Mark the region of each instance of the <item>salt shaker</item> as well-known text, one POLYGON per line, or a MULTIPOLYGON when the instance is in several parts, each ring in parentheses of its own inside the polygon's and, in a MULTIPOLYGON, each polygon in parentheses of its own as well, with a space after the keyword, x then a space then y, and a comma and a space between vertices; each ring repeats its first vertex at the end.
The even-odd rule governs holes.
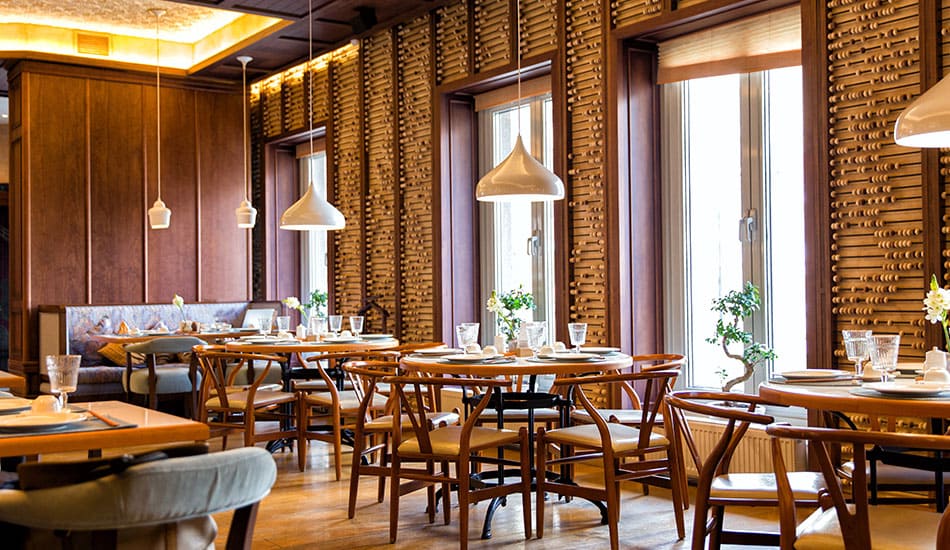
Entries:
POLYGON ((947 353, 935 347, 931 350, 926 352, 925 356, 924 371, 924 381, 929 382, 934 382, 950 384, 950 372, 947 371, 947 353))

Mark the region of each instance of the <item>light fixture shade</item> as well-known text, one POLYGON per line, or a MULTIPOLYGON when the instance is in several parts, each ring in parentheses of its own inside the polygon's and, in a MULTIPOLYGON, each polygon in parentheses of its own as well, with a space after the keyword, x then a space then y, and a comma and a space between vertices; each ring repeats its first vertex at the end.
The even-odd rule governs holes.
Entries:
POLYGON ((252 228, 255 226, 257 211, 252 205, 250 201, 245 199, 235 211, 238 227, 243 229, 246 228, 252 228))
POLYGON ((560 178, 537 161, 525 148, 520 133, 512 151, 502 162, 483 177, 478 183, 476 189, 476 198, 481 201, 490 202, 537 201, 552 201, 564 198, 564 185, 560 178))
POLYGON ((161 199, 157 199, 148 211, 148 215, 151 229, 164 229, 169 227, 170 223, 171 211, 161 199))
POLYGON ((950 147, 950 77, 945 77, 916 99, 899 115, 895 127, 894 138, 896 143, 903 146, 932 148, 941 147, 950 147))
POLYGON ((280 224, 280 229, 305 231, 322 230, 336 230, 345 228, 345 219, 341 212, 319 195, 311 181, 303 196, 296 202, 284 211, 281 217, 280 224))

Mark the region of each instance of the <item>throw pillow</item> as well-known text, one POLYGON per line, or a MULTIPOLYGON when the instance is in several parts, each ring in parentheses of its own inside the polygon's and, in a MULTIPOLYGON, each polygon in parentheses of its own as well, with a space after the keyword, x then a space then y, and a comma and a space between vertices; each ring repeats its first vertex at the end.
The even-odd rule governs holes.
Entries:
MULTIPOLYGON (((117 366, 126 366, 126 353, 123 346, 117 343, 110 343, 97 350, 99 354, 117 366)), ((138 353, 132 353, 132 360, 133 364, 144 364, 145 360, 144 354, 138 353)))

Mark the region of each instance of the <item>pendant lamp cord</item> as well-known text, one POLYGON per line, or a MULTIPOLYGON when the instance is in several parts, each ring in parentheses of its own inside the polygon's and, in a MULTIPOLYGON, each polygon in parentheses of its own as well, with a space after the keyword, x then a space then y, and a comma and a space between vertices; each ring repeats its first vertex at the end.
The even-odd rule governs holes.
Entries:
POLYGON ((157 199, 161 202, 161 130, 160 132, 161 120, 160 91, 160 39, 159 35, 160 29, 160 18, 162 14, 162 10, 153 10, 156 17, 156 108, 157 112, 156 125, 157 129, 156 133, 157 151, 156 161, 157 179, 157 199))
POLYGON ((518 135, 521 136, 521 116, 520 112, 522 95, 521 88, 521 38, 520 15, 520 8, 521 0, 516 0, 516 40, 517 80, 517 94, 518 98, 517 105, 517 121, 518 135))
MULTIPOLYGON (((311 160, 314 154, 313 147, 313 74, 314 70, 312 66, 313 60, 312 0, 308 0, 308 41, 309 49, 307 69, 309 82, 308 105, 309 144, 311 160)), ((308 161, 308 172, 307 176, 308 184, 312 184, 312 170, 311 161, 308 161)))
POLYGON ((248 61, 242 58, 242 99, 243 121, 243 131, 244 137, 242 147, 244 155, 245 201, 248 201, 250 188, 248 174, 248 150, 247 129, 248 125, 247 114, 247 95, 246 72, 246 68, 248 61))

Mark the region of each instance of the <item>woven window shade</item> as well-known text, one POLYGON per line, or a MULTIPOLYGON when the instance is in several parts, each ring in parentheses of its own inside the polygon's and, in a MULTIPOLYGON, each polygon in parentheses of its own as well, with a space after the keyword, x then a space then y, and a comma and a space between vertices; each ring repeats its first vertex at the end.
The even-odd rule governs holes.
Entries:
POLYGON ((801 64, 801 31, 800 10, 799 6, 790 6, 660 42, 658 58, 658 83, 667 83, 691 79, 728 74, 752 72, 801 64))

